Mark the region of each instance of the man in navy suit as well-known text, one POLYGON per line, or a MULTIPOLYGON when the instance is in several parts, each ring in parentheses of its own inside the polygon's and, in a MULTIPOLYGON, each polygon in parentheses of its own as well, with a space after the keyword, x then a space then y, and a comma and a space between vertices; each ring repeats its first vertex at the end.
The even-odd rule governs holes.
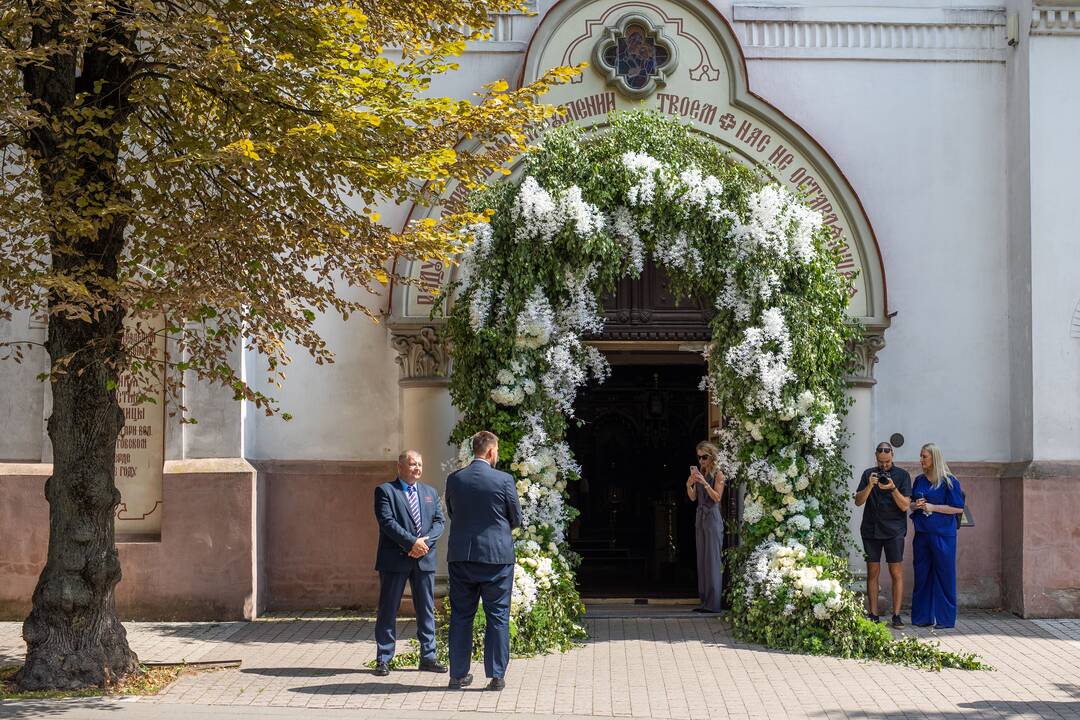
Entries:
POLYGON ((445 524, 436 490, 430 486, 419 482, 423 467, 421 453, 409 449, 398 457, 398 478, 375 489, 374 508, 380 531, 375 569, 380 573, 380 592, 375 634, 377 647, 375 675, 386 676, 396 648, 396 617, 406 582, 410 582, 417 625, 417 639, 420 645, 420 671, 445 673, 448 669, 436 660, 435 639, 434 592, 436 564, 435 543, 443 532, 445 524))
POLYGON ((512 475, 495 469, 498 456, 498 439, 492 432, 482 431, 472 437, 473 461, 466 467, 453 473, 447 478, 446 491, 447 512, 451 520, 448 553, 449 588, 451 608, 449 635, 450 669, 449 688, 463 688, 471 683, 472 630, 478 602, 482 598, 486 621, 484 652, 485 675, 490 679, 487 690, 502 690, 509 657, 509 621, 515 562, 515 555, 512 529, 521 526, 521 507, 512 475))

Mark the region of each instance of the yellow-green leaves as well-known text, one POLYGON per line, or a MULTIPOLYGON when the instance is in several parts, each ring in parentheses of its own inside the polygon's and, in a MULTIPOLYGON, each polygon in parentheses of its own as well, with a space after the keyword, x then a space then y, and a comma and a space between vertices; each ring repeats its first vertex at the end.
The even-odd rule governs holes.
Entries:
POLYGON ((114 308, 154 308, 175 322, 170 334, 185 357, 185 374, 221 383, 263 409, 275 409, 270 398, 238 379, 226 359, 241 343, 262 354, 276 375, 290 360, 285 347, 300 346, 318 362, 331 362, 332 352, 315 330, 315 316, 326 313, 378 315, 379 310, 351 299, 365 294, 341 292, 342 284, 375 290, 389 281, 388 269, 395 255, 447 259, 460 250, 460 228, 483 219, 483 214, 454 213, 399 228, 382 226, 377 204, 431 202, 450 184, 476 185, 508 166, 536 127, 555 112, 537 100, 550 84, 569 80, 575 69, 556 69, 532 85, 515 89, 504 79, 489 83, 468 100, 440 96, 431 90, 433 77, 455 71, 468 42, 486 34, 494 14, 527 9, 521 0, 395 0, 375 5, 301 0, 250 0, 210 4, 135 0, 125 14, 109 13, 102 0, 70 0, 62 4, 71 22, 53 32, 49 13, 61 3, 33 3, 16 13, 0 9, 0 148, 6 173, 0 181, 0 235, 6 239, 0 263, 0 306, 44 308, 51 292, 51 311, 90 318, 114 308), (121 244, 105 263, 101 238, 118 228, 121 244), (24 91, 23 69, 43 73, 30 94, 24 91), (45 96, 58 87, 68 92, 63 98, 45 96), (115 75, 95 74, 97 67, 111 67, 115 75))
POLYGON ((255 148, 254 143, 249 139, 244 138, 231 143, 224 148, 224 152, 231 152, 252 160, 259 160, 261 159, 255 148))

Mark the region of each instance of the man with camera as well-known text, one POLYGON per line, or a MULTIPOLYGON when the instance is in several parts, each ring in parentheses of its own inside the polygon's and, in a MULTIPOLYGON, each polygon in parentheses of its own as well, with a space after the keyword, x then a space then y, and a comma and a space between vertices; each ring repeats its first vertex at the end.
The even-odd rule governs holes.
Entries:
POLYGON ((869 601, 868 617, 875 622, 880 620, 878 613, 878 595, 881 553, 884 552, 892 582, 892 627, 903 627, 900 611, 903 594, 902 562, 907 525, 907 516, 913 484, 907 471, 893 465, 893 448, 889 442, 880 442, 876 449, 876 466, 863 471, 855 496, 855 506, 865 506, 861 527, 861 532, 867 565, 867 593, 869 601))

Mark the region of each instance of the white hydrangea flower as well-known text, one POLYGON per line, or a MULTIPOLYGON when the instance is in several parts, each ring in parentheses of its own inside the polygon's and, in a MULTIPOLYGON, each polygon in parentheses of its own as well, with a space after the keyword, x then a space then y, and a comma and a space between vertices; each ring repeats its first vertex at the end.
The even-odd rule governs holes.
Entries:
POLYGON ((509 386, 501 385, 492 390, 490 395, 495 402, 504 406, 516 406, 523 402, 525 395, 524 389, 519 385, 514 384, 509 386))
POLYGON ((795 514, 788 519, 788 523, 799 531, 802 532, 808 532, 811 527, 811 521, 805 515, 799 514, 795 514))
POLYGON ((517 616, 529 612, 535 603, 539 592, 534 578, 521 563, 515 563, 511 602, 511 613, 517 616))

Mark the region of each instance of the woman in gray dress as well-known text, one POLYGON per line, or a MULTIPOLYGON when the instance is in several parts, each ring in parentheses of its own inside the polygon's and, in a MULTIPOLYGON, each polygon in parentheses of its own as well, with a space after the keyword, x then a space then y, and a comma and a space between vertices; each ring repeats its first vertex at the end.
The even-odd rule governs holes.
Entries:
POLYGON ((717 465, 719 449, 710 442, 702 441, 696 447, 698 466, 692 466, 686 485, 688 498, 697 502, 696 527, 697 570, 699 594, 701 605, 694 612, 717 613, 721 612, 722 579, 723 569, 722 554, 724 534, 724 526, 719 502, 723 495, 725 480, 722 472, 717 465))

